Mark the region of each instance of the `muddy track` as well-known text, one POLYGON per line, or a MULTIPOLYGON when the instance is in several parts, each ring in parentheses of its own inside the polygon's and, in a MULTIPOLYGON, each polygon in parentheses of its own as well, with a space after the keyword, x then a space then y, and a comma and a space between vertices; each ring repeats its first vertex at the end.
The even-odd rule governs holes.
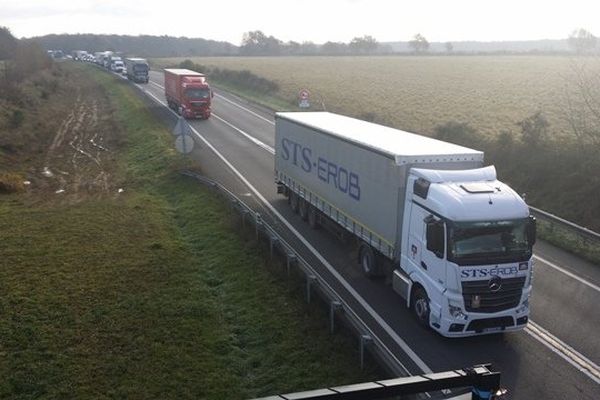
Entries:
POLYGON ((90 93, 78 93, 70 110, 63 119, 46 153, 45 162, 42 175, 56 194, 74 195, 76 197, 86 194, 101 193, 107 193, 111 191, 109 166, 110 150, 106 144, 106 134, 111 132, 111 128, 103 125, 99 116, 102 108, 97 99, 93 98, 90 93))

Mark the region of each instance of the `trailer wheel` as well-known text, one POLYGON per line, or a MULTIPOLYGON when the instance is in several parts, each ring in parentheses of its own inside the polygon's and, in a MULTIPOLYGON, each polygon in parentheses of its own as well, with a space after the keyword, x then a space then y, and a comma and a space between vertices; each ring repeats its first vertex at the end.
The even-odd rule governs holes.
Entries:
POLYGON ((429 300, 426 291, 422 287, 418 286, 414 290, 412 295, 411 306, 413 312, 418 321, 421 325, 425 327, 429 327, 429 319, 430 315, 429 300))
POLYGON ((366 244, 362 244, 359 250, 359 262, 363 272, 366 277, 371 278, 377 276, 377 268, 375 255, 371 247, 365 243, 366 244))
POLYGON ((299 204, 299 200, 298 195, 294 192, 290 192, 290 205, 293 212, 296 213, 298 212, 299 204))
POLYGON ((299 200, 299 213, 302 220, 306 221, 308 218, 308 209, 310 205, 308 203, 305 199, 301 198, 299 200))
POLYGON ((318 212, 317 208, 311 205, 309 205, 308 216, 308 222, 309 226, 313 229, 317 229, 318 227, 318 221, 317 216, 318 212))

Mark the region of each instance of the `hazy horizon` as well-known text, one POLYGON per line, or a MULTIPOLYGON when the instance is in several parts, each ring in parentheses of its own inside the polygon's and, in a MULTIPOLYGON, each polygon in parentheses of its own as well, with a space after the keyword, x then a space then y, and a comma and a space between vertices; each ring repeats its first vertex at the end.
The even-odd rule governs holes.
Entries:
POLYGON ((397 42, 408 41, 417 33, 421 33, 431 42, 454 42, 473 41, 482 42, 548 40, 565 39, 574 29, 583 28, 595 33, 596 16, 600 6, 584 0, 565 1, 551 4, 537 0, 525 2, 514 0, 487 2, 460 0, 452 3, 435 0, 426 0, 418 3, 401 5, 389 0, 334 0, 323 2, 312 0, 257 0, 251 3, 226 0, 213 4, 201 4, 187 0, 178 1, 175 6, 154 0, 133 4, 112 0, 83 0, 75 2, 64 0, 23 0, 16 3, 12 0, 0 0, 0 25, 8 27, 16 37, 32 37, 50 34, 163 35, 223 41, 239 46, 244 32, 258 30, 284 41, 323 43, 329 41, 349 42, 355 36, 371 35, 380 42, 397 42))

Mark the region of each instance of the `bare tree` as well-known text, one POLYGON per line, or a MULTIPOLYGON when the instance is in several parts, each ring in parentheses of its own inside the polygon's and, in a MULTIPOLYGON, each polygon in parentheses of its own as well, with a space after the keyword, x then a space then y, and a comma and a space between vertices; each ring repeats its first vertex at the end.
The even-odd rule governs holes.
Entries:
POLYGON ((594 58, 589 60, 573 62, 571 66, 571 75, 566 79, 565 94, 566 106, 564 115, 580 145, 585 149, 592 145, 597 151, 600 146, 600 60, 594 58))
POLYGON ((429 43, 424 36, 419 33, 418 32, 408 44, 414 51, 418 53, 427 51, 429 48, 429 43))
POLYGON ((568 37, 568 42, 569 46, 579 54, 593 50, 596 46, 597 42, 597 38, 590 32, 582 28, 574 30, 568 37))

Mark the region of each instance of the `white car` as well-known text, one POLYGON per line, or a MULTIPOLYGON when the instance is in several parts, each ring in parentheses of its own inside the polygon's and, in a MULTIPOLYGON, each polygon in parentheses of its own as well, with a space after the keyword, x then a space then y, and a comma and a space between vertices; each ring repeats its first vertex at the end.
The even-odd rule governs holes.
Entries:
POLYGON ((124 67, 124 65, 122 61, 114 61, 111 65, 111 70, 115 72, 121 73, 123 71, 124 67))

